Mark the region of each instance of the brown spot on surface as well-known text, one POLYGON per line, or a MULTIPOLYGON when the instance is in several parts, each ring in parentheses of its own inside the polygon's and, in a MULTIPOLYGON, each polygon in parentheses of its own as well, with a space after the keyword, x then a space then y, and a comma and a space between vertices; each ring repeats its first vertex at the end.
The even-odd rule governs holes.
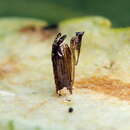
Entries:
POLYGON ((38 109, 39 109, 47 102, 44 101, 40 103, 34 105, 30 108, 28 110, 24 115, 24 117, 26 117, 32 113, 36 111, 38 111, 38 109))
POLYGON ((12 56, 9 57, 9 58, 4 61, 5 62, 0 63, 0 78, 2 79, 7 77, 11 75, 12 74, 19 72, 20 72, 20 67, 17 60, 12 56))
POLYGON ((29 26, 27 26, 20 29, 21 32, 32 32, 36 31, 36 27, 31 25, 29 26))
POLYGON ((40 103, 35 105, 31 107, 28 111, 28 113, 32 113, 33 112, 38 110, 36 109, 38 109, 44 105, 45 103, 46 102, 42 102, 40 103))
POLYGON ((31 38, 35 37, 36 39, 36 37, 40 40, 48 40, 48 39, 53 37, 58 31, 58 26, 48 26, 42 27, 44 26, 39 26, 29 25, 31 26, 27 26, 20 29, 20 32, 26 34, 26 36, 30 37, 31 38))
POLYGON ((106 76, 102 77, 93 77, 86 79, 82 79, 78 81, 75 82, 75 87, 78 88, 90 89, 100 93, 102 93, 112 96, 116 97, 123 100, 129 100, 130 102, 130 83, 125 83, 121 81, 116 79, 112 79, 106 76))

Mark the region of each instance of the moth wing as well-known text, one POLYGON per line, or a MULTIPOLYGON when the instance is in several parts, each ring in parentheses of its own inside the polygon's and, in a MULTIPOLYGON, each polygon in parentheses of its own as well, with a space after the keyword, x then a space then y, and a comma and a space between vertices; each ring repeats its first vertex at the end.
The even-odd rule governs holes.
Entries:
POLYGON ((70 82, 72 87, 74 80, 74 68, 75 70, 74 65, 74 61, 72 53, 70 48, 66 43, 63 50, 64 52, 64 57, 65 63, 64 61, 67 71, 68 79, 70 82))

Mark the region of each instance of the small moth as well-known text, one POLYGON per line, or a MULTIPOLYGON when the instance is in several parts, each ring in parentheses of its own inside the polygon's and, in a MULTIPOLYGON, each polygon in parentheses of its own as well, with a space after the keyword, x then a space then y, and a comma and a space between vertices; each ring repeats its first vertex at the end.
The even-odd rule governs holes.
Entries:
POLYGON ((75 72, 75 65, 79 64, 78 63, 80 52, 82 37, 84 33, 85 32, 76 32, 76 36, 71 39, 70 44, 70 48, 68 44, 64 43, 64 39, 65 40, 67 36, 65 35, 62 36, 61 33, 57 34, 57 35, 52 45, 52 58, 53 70, 55 82, 56 88, 56 93, 60 95, 59 91, 64 88, 68 88, 66 89, 69 90, 70 94, 72 94, 72 87, 74 82, 75 72))

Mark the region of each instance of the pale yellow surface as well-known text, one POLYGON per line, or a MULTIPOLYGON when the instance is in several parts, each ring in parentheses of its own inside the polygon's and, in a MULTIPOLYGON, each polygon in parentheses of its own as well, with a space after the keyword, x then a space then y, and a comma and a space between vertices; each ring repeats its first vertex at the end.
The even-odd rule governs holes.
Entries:
POLYGON ((76 68, 76 80, 73 95, 69 95, 58 97, 55 92, 55 86, 52 73, 51 54, 51 47, 54 37, 46 40, 39 39, 39 35, 23 33, 19 32, 19 27, 15 31, 10 29, 10 34, 1 32, 0 37, 0 129, 3 130, 40 130, 38 129, 47 130, 61 130, 65 129, 70 130, 130 130, 130 107, 128 95, 127 98, 119 98, 115 92, 116 88, 109 91, 115 94, 106 93, 107 90, 102 91, 102 86, 107 83, 107 87, 116 87, 115 82, 125 88, 121 94, 128 93, 129 92, 130 74, 130 38, 129 40, 130 32, 130 28, 122 29, 110 29, 110 22, 106 19, 99 17, 92 17, 88 18, 84 18, 75 23, 73 20, 66 22, 60 24, 60 32, 69 32, 68 41, 70 40, 70 35, 76 35, 71 33, 77 31, 79 25, 79 31, 85 31, 79 64, 76 68), (87 85, 82 83, 84 78, 86 82, 90 77, 96 77, 102 83, 98 84, 88 80, 87 85), (98 86, 101 91, 91 89, 91 85, 95 85, 94 87, 98 86), (106 77, 110 78, 110 81, 101 79, 98 77, 106 77), (71 113, 68 113, 69 106, 75 110, 71 113), (113 84, 110 83, 114 80, 113 84))

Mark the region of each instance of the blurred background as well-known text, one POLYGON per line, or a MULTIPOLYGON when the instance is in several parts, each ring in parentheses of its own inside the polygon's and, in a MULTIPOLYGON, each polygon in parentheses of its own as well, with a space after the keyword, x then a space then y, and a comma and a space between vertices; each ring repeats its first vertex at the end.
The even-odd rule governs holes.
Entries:
POLYGON ((46 20, 47 21, 50 23, 57 23, 62 20, 74 17, 84 16, 91 15, 99 15, 104 16, 108 18, 113 22, 113 26, 116 27, 123 27, 130 26, 130 0, 0 0, 0 17, 5 16, 16 16, 29 17, 33 17, 46 20))

